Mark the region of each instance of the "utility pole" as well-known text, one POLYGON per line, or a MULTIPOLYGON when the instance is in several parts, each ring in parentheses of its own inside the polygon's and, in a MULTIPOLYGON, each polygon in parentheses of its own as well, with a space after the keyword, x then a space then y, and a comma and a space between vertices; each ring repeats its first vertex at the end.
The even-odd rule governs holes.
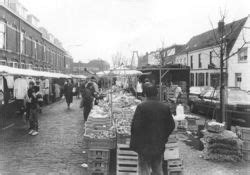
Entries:
POLYGON ((220 118, 223 120, 221 121, 227 123, 225 112, 225 89, 224 74, 224 70, 223 72, 224 66, 224 53, 225 49, 224 36, 225 25, 224 24, 224 18, 221 18, 223 19, 219 21, 218 26, 218 30, 220 37, 220 118))

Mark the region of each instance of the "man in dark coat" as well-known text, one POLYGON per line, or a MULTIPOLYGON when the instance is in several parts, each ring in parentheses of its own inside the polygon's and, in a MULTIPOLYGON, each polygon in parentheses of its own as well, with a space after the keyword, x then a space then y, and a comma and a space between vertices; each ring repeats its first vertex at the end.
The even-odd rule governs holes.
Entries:
POLYGON ((70 106, 70 105, 73 101, 73 91, 72 93, 73 89, 73 86, 70 81, 66 81, 64 87, 64 93, 66 100, 66 102, 69 110, 70 106))
POLYGON ((158 101, 157 100, 157 91, 156 87, 152 85, 145 88, 145 91, 147 99, 146 101, 138 105, 135 112, 132 122, 131 129, 131 137, 130 148, 138 153, 139 163, 139 174, 144 175, 150 175, 150 169, 152 169, 152 174, 157 175, 163 175, 162 165, 162 161, 165 148, 165 144, 167 143, 169 136, 174 129, 175 125, 172 115, 168 106, 158 101))
POLYGON ((84 122, 86 122, 93 106, 94 94, 94 88, 92 83, 88 83, 86 88, 83 91, 82 96, 81 107, 80 105, 81 109, 83 107, 84 122))

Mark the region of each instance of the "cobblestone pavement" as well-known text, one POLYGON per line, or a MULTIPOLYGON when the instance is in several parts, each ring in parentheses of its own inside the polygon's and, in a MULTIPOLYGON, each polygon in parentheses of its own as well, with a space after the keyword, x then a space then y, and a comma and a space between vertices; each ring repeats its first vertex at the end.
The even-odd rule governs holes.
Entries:
POLYGON ((45 174, 77 174, 87 174, 85 169, 80 165, 85 162, 82 152, 84 148, 83 135, 84 130, 83 127, 83 121, 82 112, 79 108, 79 100, 74 99, 73 105, 69 111, 66 107, 66 104, 63 100, 50 105, 43 108, 43 113, 39 115, 39 135, 35 136, 31 136, 27 134, 27 126, 21 120, 17 122, 14 127, 0 131, 1 142, 0 143, 0 175, 10 174, 12 175, 32 174, 36 175, 45 174))

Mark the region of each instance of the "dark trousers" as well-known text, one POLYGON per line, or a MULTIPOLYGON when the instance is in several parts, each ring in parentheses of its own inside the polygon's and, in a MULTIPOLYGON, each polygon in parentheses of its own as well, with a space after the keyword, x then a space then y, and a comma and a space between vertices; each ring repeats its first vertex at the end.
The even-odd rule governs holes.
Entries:
POLYGON ((30 129, 37 131, 38 131, 38 122, 37 113, 37 109, 30 109, 29 115, 30 129))
POLYGON ((140 154, 138 155, 139 163, 139 175, 151 175, 151 171, 152 171, 152 175, 163 175, 163 171, 162 164, 163 155, 157 155, 151 156, 149 157, 142 154, 140 154))
POLYGON ((83 113, 85 122, 86 121, 87 121, 90 111, 91 113, 92 106, 84 106, 83 113))

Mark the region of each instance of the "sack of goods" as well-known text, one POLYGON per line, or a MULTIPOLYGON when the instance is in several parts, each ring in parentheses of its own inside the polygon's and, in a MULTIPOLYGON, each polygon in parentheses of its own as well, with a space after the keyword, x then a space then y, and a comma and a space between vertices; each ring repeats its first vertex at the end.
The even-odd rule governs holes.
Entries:
POLYGON ((219 133, 225 130, 225 124, 223 123, 219 123, 215 121, 209 121, 211 122, 207 122, 206 125, 206 129, 211 132, 214 132, 219 133))
POLYGON ((214 132, 210 132, 207 130, 205 130, 201 132, 203 132, 204 136, 201 140, 203 142, 204 146, 203 154, 203 158, 208 160, 225 161, 229 161, 236 162, 241 160, 242 158, 241 148, 242 146, 242 141, 238 138, 236 134, 231 131, 225 130, 219 133, 214 132))

